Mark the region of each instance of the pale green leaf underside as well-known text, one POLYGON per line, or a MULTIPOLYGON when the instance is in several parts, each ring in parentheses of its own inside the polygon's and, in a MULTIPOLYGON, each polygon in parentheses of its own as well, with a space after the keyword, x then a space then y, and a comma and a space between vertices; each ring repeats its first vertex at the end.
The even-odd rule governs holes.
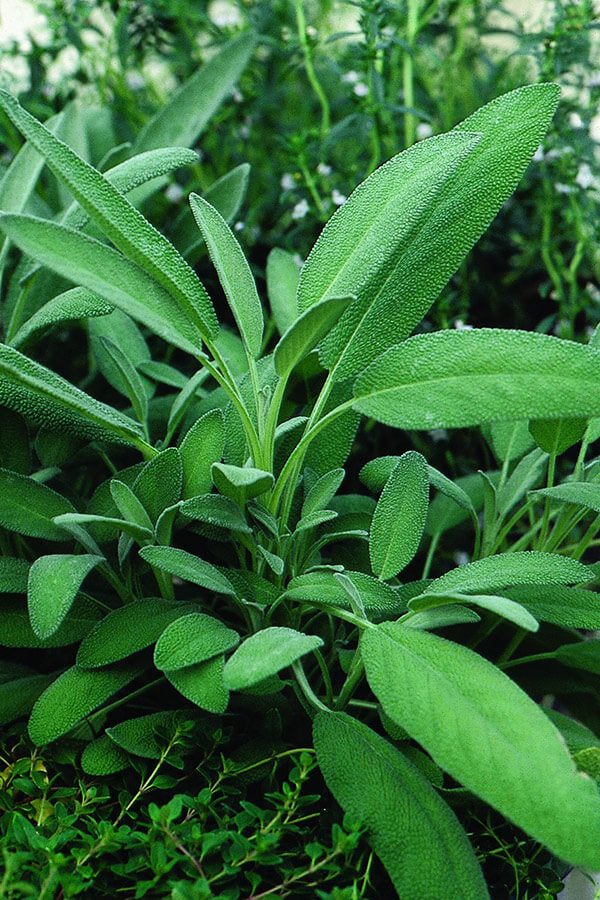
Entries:
POLYGON ((154 546, 142 548, 139 555, 153 566, 209 590, 232 596, 235 592, 231 583, 216 567, 193 554, 179 548, 154 546))
POLYGON ((402 753, 364 724, 343 713, 318 713, 313 725, 313 733, 318 762, 328 786, 344 810, 355 820, 367 826, 367 838, 386 868, 401 900, 438 900, 454 897, 464 900, 485 900, 488 895, 481 871, 465 834, 454 814, 424 777, 402 753))
POLYGON ((427 589, 427 594, 440 593, 451 591, 474 592, 493 591, 513 585, 524 584, 570 584, 587 583, 594 578, 594 571, 580 562, 560 554, 537 551, 518 551, 497 554, 457 567, 431 582, 427 589))
POLYGON ((299 362, 313 349, 330 330, 337 321, 350 302, 355 298, 351 296, 341 297, 329 296, 305 310, 290 326, 282 336, 275 349, 273 359, 276 372, 282 378, 287 377, 299 362))
POLYGON ((10 342, 13 347, 19 347, 39 331, 63 322, 107 315, 113 311, 114 307, 101 297, 82 287, 75 287, 54 297, 43 306, 19 329, 10 342))
POLYGON ((578 773, 559 734, 542 711, 514 682, 483 658, 464 647, 434 635, 387 622, 362 634, 361 645, 368 681, 387 714, 425 748, 440 767, 558 855, 573 864, 595 869, 600 866, 600 796, 595 782, 578 773))
POLYGON ((304 655, 323 645, 322 639, 314 635, 305 634, 286 627, 269 627, 256 633, 245 640, 226 663, 224 672, 225 684, 230 690, 237 690, 253 686, 290 665, 304 655))
POLYGON ((506 419, 554 418, 567 414, 596 415, 600 412, 600 353, 590 347, 539 333, 498 329, 477 329, 469 331, 446 331, 413 337, 382 354, 358 378, 355 385, 355 410, 393 427, 413 429, 458 428, 506 419))
POLYGON ((447 591, 442 593, 432 594, 425 592, 409 601, 409 608, 416 612, 423 610, 432 609, 448 604, 457 603, 467 605, 474 605, 491 611, 526 630, 534 632, 539 629, 539 623, 525 607, 511 599, 505 597, 492 595, 462 594, 458 592, 447 591))
POLYGON ((300 268, 291 253, 279 248, 274 248, 267 257, 266 271, 267 293, 272 314, 278 331, 281 336, 291 327, 298 317, 298 312, 296 296, 300 273, 300 268))

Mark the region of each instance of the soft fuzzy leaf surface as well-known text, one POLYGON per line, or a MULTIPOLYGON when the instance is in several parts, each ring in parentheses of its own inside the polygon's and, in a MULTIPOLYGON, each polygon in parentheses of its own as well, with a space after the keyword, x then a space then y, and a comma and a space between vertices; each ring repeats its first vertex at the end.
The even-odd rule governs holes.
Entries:
POLYGON ((423 456, 415 451, 409 451, 400 457, 389 478, 378 501, 372 520, 369 543, 369 551, 373 572, 383 580, 393 577, 406 567, 418 550, 426 519, 429 494, 429 480, 426 461, 423 456))
POLYGON ((600 597, 595 591, 549 583, 540 585, 520 585, 503 590, 505 595, 528 609, 536 619, 567 628, 577 628, 593 630, 600 629, 600 597))
POLYGON ((504 597, 491 595, 464 594, 449 591, 441 594, 431 594, 425 593, 409 601, 410 610, 418 611, 436 608, 451 603, 461 603, 465 605, 474 605, 491 611, 526 630, 534 632, 538 630, 539 626, 538 622, 526 608, 513 600, 504 597))
POLYGON ((27 581, 30 564, 27 560, 18 558, 12 558, 4 556, 0 558, 0 593, 15 593, 24 594, 27 590, 27 581))
POLYGON ((313 725, 313 733, 318 762, 328 786, 342 807, 354 820, 367 826, 369 842, 386 867, 399 897, 403 900, 439 900, 443 897, 460 896, 461 900, 484 900, 489 896, 476 858, 464 832, 454 814, 423 776, 407 758, 386 740, 362 723, 343 713, 318 713, 313 725))
POLYGON ((176 620, 165 629, 156 643, 154 654, 154 662, 157 668, 166 671, 176 670, 202 662, 222 654, 239 644, 239 634, 213 617, 199 613, 191 613, 176 620))
POLYGON ((572 503, 595 512, 600 513, 600 484, 583 482, 564 482, 566 483, 547 488, 539 489, 530 493, 567 503, 572 503))
POLYGON ((225 684, 230 690, 237 690, 253 686, 290 665, 304 655, 322 646, 323 642, 321 638, 314 635, 308 635, 286 627, 269 627, 258 632, 247 638, 227 661, 224 672, 225 684))
POLYGON ((152 713, 123 721, 106 729, 106 733, 117 746, 128 753, 151 759, 159 759, 162 751, 166 745, 166 741, 158 740, 157 729, 174 735, 177 725, 178 711, 166 710, 152 713))
POLYGON ((211 474, 214 484, 221 493, 241 506, 245 504, 247 500, 263 494, 273 486, 274 480, 272 473, 259 469, 250 467, 239 467, 217 462, 212 465, 211 474))
POLYGON ((85 288, 77 287, 64 292, 54 297, 41 307, 19 330, 10 342, 12 346, 19 347, 40 331, 60 323, 110 314, 114 308, 110 303, 85 288))
POLYGON ((582 418, 563 418, 558 421, 554 420, 534 420, 529 423, 529 430, 539 447, 547 453, 559 455, 581 440, 587 428, 587 420, 582 418))
POLYGON ((223 675, 223 657, 219 656, 197 664, 176 670, 170 670, 165 673, 166 677, 177 690, 186 698, 201 708, 216 714, 224 713, 227 707, 229 694, 224 684, 223 675))
POLYGON ((586 583, 594 578, 593 570, 578 561, 560 554, 532 551, 518 551, 498 554, 458 567, 431 582, 428 588, 428 593, 441 593, 449 590, 472 592, 492 591, 515 584, 563 584, 586 583))
POLYGON ((223 454, 225 437, 223 415, 220 409, 210 411, 198 419, 186 434, 179 448, 183 466, 183 483, 182 496, 184 500, 210 492, 212 486, 211 469, 212 464, 221 460, 223 454))
POLYGON ((171 447, 159 453, 144 466, 133 485, 133 490, 144 506, 151 519, 154 523, 165 509, 172 506, 180 499, 183 482, 183 467, 180 453, 177 448, 171 447))
POLYGON ((63 541, 68 539, 68 534, 51 520, 56 516, 73 512, 74 508, 70 501, 47 486, 39 483, 31 478, 0 468, 0 525, 19 534, 54 541, 63 541))
POLYGON ((416 336, 382 354, 358 378, 355 386, 356 410, 393 427, 412 429, 457 428, 508 418, 562 417, 568 412, 581 415, 597 415, 600 405, 597 387, 600 380, 600 353, 588 346, 538 333, 497 329, 446 331, 416 336))
POLYGON ((81 764, 83 771, 90 775, 103 776, 113 774, 129 767, 130 763, 130 757, 108 737, 105 733, 100 737, 95 739, 85 746, 81 756, 81 764))
POLYGON ((67 614, 83 581, 89 573, 104 558, 88 554, 77 555, 65 554, 53 554, 38 557, 33 561, 29 573, 27 592, 29 615, 33 629, 40 638, 45 639, 55 633, 67 614))
POLYGON ((274 351, 274 363, 277 374, 283 378, 288 376, 296 366, 321 340, 338 320, 349 303, 356 298, 351 296, 339 297, 327 297, 305 310, 290 326, 283 334, 274 351))
POLYGON ((278 331, 281 336, 291 327, 298 317, 296 295, 300 273, 300 269, 292 254, 279 248, 274 248, 270 253, 267 259, 266 271, 267 291, 272 314, 278 331))
POLYGON ((540 708, 522 690, 492 664, 469 649, 432 634, 402 627, 399 623, 384 623, 362 634, 361 649, 370 685, 387 714, 425 748, 439 766, 560 857, 574 864, 596 869, 600 863, 600 796, 593 780, 578 774, 561 737, 540 708))
POLYGON ((153 566, 212 591, 222 594, 231 595, 235 593, 234 588, 228 580, 216 567, 197 556, 184 550, 172 547, 149 546, 140 549, 140 556, 153 566))

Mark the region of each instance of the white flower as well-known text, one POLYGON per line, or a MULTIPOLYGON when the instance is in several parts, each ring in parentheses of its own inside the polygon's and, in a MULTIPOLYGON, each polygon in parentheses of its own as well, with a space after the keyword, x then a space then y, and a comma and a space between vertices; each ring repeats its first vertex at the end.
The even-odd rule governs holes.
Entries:
POLYGON ((245 225, 246 224, 242 221, 236 221, 234 225, 234 230, 238 232, 244 229, 245 225))
POLYGON ((454 328, 457 330, 472 330, 473 326, 465 323, 462 319, 456 319, 454 323, 454 328))
POLYGON ((575 112, 571 112, 569 115, 569 123, 572 128, 576 129, 580 129, 584 127, 584 123, 579 113, 575 112))
POLYGON ((317 171, 320 175, 325 176, 329 176, 332 171, 332 167, 322 162, 317 165, 317 171))
POLYGON ((369 89, 367 85, 363 82, 358 82, 354 85, 353 92, 359 97, 364 97, 368 95, 369 89))
POLYGON ((300 255, 300 254, 296 252, 293 256, 294 261, 295 261, 299 268, 300 268, 304 265, 304 261, 300 255))
POLYGON ((295 182, 293 176, 289 173, 284 173, 281 178, 280 181, 281 188, 284 190, 292 190, 295 186, 295 182))
POLYGON ((232 98, 234 102, 240 104, 243 100, 243 96, 240 91, 234 88, 232 92, 232 98))
POLYGON ((563 183, 557 182, 555 186, 556 193, 565 195, 574 193, 576 189, 573 185, 568 185, 563 183))
POLYGON ((577 175, 575 179, 576 183, 583 189, 586 190, 593 185, 595 178, 588 163, 582 163, 579 167, 577 175))
POLYGON ((422 122, 417 125, 416 131, 416 135, 419 140, 425 139, 433 134, 433 129, 430 123, 422 122))
POLYGON ((241 16, 239 11, 233 3, 228 2, 228 0, 215 0, 210 5, 208 12, 210 18, 214 24, 221 28, 232 27, 241 24, 241 16))
POLYGON ((448 439, 448 432, 444 429, 434 429, 429 432, 430 436, 434 442, 444 441, 448 439))
POLYGON ((470 555, 465 551, 457 551, 454 555, 454 560, 458 566, 467 565, 470 561, 470 555))
POLYGON ((301 199, 294 207, 292 211, 292 218, 297 220, 305 217, 309 210, 309 205, 306 199, 301 199))
POLYGON ((165 193, 165 197, 169 202, 176 203, 180 201, 183 195, 183 190, 181 186, 177 183, 172 183, 166 188, 165 193))
POLYGON ((143 76, 137 71, 132 71, 127 74, 126 79, 126 83, 129 89, 133 91, 139 90, 144 87, 145 83, 143 76))
POLYGON ((338 190, 334 189, 331 196, 333 202, 337 207, 342 205, 347 201, 347 197, 338 190))
POLYGON ((354 84, 359 81, 360 76, 355 70, 350 70, 342 76, 342 80, 346 83, 350 84, 354 84))
POLYGON ((600 70, 592 74, 588 80, 587 85, 589 88, 593 88, 600 87, 600 70))
POLYGON ((314 26, 310 25, 309 24, 306 28, 306 32, 309 37, 314 38, 317 36, 317 30, 314 26))
POLYGON ((544 154, 543 150, 542 145, 539 145, 535 153, 532 158, 532 161, 537 162, 541 162, 544 158, 544 154))

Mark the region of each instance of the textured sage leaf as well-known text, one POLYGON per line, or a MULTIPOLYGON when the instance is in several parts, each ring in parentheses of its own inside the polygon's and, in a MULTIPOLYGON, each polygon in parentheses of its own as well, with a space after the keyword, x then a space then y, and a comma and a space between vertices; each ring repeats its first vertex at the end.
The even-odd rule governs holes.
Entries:
POLYGON ((529 431, 529 423, 525 420, 519 421, 501 421, 495 422, 488 426, 489 434, 483 431, 490 444, 498 462, 510 461, 520 458, 535 446, 535 442, 529 431))
POLYGON ((219 492, 242 506, 249 500, 270 490, 274 483, 274 478, 272 474, 257 468, 234 466, 216 462, 211 466, 211 477, 219 492))
POLYGON ((109 735, 105 734, 89 743, 84 747, 81 757, 81 765, 84 772, 90 775, 105 776, 124 770, 130 766, 130 757, 110 739, 109 735))
MULTIPOLYGON (((322 609, 333 608, 351 609, 348 596, 334 576, 333 572, 326 570, 319 570, 291 578, 286 590, 286 596, 295 601, 312 604, 322 609)), ((346 571, 344 574, 352 581, 359 593, 363 606, 369 617, 374 621, 397 618, 406 610, 405 603, 399 602, 392 587, 371 576, 361 572, 346 571)))
POLYGON ((172 547, 160 546, 140 548, 140 556, 153 566, 185 580, 220 594, 231 595, 235 594, 234 588, 228 580, 216 567, 197 556, 184 550, 172 547))
POLYGON ((366 630, 361 637, 361 650, 369 683, 387 714, 421 744, 442 769, 564 860, 593 869, 600 865, 600 798, 595 782, 578 774, 559 733, 538 706, 518 686, 492 664, 469 649, 429 633, 403 627, 397 623, 386 623, 366 630))
POLYGON ((238 648, 225 664, 224 677, 226 687, 231 690, 238 690, 251 687, 290 665, 304 655, 323 645, 322 639, 315 635, 308 635, 286 627, 269 627, 257 632, 246 639, 238 648))
MULTIPOLYGON (((114 308, 112 312, 105 316, 92 318, 86 322, 90 345, 89 349, 95 363, 103 377, 123 396, 129 397, 130 389, 120 369, 113 358, 107 351, 104 343, 105 339, 117 346, 139 373, 140 363, 150 360, 150 349, 140 329, 133 319, 120 309, 114 308)), ((150 381, 143 375, 139 375, 148 398, 152 397, 154 389, 150 381)))
POLYGON ((343 713, 318 713, 313 724, 313 736, 318 762, 328 787, 347 814, 368 828, 367 839, 385 866, 401 900, 439 900, 443 897, 459 897, 463 900, 484 900, 489 897, 481 871, 466 835, 454 814, 414 765, 396 748, 361 722, 343 713))
POLYGON ((490 595, 464 594, 449 591, 441 594, 431 594, 425 593, 409 601, 408 605, 411 610, 418 611, 436 608, 451 603, 457 603, 465 605, 473 605, 489 610, 528 631, 534 632, 539 629, 539 623, 527 609, 517 602, 506 597, 490 595))
POLYGON ((584 482, 567 482, 548 488, 544 488, 529 492, 533 495, 573 504, 600 513, 600 484, 584 482))
POLYGON ((224 449, 225 435, 223 413, 219 408, 210 411, 196 421, 186 434, 179 448, 183 466, 183 481, 182 498, 186 500, 193 497, 208 493, 212 488, 211 468, 212 464, 221 460, 224 449))
POLYGON ((307 309, 295 320, 283 334, 274 350, 274 363, 277 374, 282 378, 286 378, 296 366, 321 340, 331 329, 351 301, 357 299, 352 296, 337 297, 331 296, 325 298, 307 309))
POLYGON ((106 733, 112 742, 128 753, 150 759, 159 759, 169 738, 176 733, 178 719, 182 714, 172 710, 163 710, 123 721, 106 729, 106 733), (167 732, 166 739, 159 740, 157 732, 158 728, 162 732, 167 732))
POLYGON ((588 728, 571 718, 552 709, 544 709, 545 713, 561 733, 565 740, 569 749, 572 754, 591 747, 600 747, 600 739, 588 728))
POLYGON ((34 631, 41 639, 46 639, 56 632, 70 609, 84 579, 95 566, 104 561, 103 557, 86 554, 79 555, 61 554, 52 554, 38 557, 33 561, 29 573, 27 590, 29 617, 34 631))
POLYGON ((342 468, 336 468, 317 479, 317 480, 308 491, 303 502, 301 513, 304 516, 327 507, 337 492, 346 474, 342 468))
POLYGON ((92 440, 106 440, 121 443, 139 445, 142 440, 141 430, 133 420, 85 393, 60 376, 7 345, 0 344, 0 403, 54 430, 72 430, 92 440))
POLYGON ((82 641, 77 654, 77 667, 82 668, 96 668, 120 661, 135 653, 152 645, 168 625, 176 619, 195 609, 192 605, 155 598, 134 601, 112 611, 96 624, 82 641))
POLYGON ((53 518, 61 514, 75 512, 71 502, 50 488, 29 477, 0 468, 0 525, 19 534, 54 541, 68 541, 68 533, 53 522, 53 518))
POLYGON ((301 517, 295 526, 294 533, 301 533, 317 527, 320 525, 337 518, 338 513, 334 510, 316 510, 301 517))
POLYGON ((77 598, 63 623, 55 633, 47 639, 43 640, 36 635, 31 626, 26 604, 22 598, 11 598, 5 597, 0 606, 0 646, 27 649, 42 648, 65 647, 80 641, 86 636, 98 620, 100 613, 96 604, 82 597, 77 598))
POLYGON ((79 722, 99 707, 114 694, 120 690, 142 673, 143 668, 138 666, 116 666, 111 669, 106 668, 99 672, 83 670, 74 665, 61 674, 41 695, 34 706, 28 724, 29 735, 34 743, 39 746, 46 744, 68 733, 79 722))
POLYGON ((193 192, 188 199, 195 219, 201 231, 241 336, 252 355, 256 358, 260 355, 264 325, 262 308, 255 282, 248 263, 238 242, 228 225, 218 211, 205 200, 193 192))
POLYGON ((41 331, 64 322, 106 315, 111 313, 114 307, 102 298, 85 288, 77 287, 64 292, 54 297, 43 306, 19 329, 10 342, 12 347, 20 347, 41 331))
POLYGON ((144 506, 129 486, 115 478, 111 479, 110 488, 110 492, 113 500, 119 512, 125 520, 131 521, 151 532, 153 528, 153 524, 144 506))
POLYGON ((481 617, 473 610, 460 604, 454 603, 419 611, 405 623, 408 627, 425 631, 462 624, 472 624, 480 621, 481 617))
MULTIPOLYGON (((231 223, 238 212, 246 194, 250 169, 249 164, 241 164, 215 181, 203 192, 203 196, 220 214, 227 223, 231 223)), ((190 207, 186 205, 179 215, 173 227, 172 240, 181 250, 183 256, 192 263, 205 249, 205 245, 190 207)))
POLYGON ((300 274, 300 269, 292 254, 279 248, 274 248, 269 254, 267 260, 266 271, 267 293, 272 314, 279 334, 283 336, 298 318, 298 310, 296 296, 300 274))
POLYGON ((25 594, 27 590, 27 582, 30 565, 27 560, 18 558, 0 557, 0 593, 14 593, 25 594))
POLYGON ((0 727, 29 714, 36 700, 55 678, 55 674, 34 674, 0 684, 0 727))
MULTIPOLYGON (((456 526, 468 518, 469 510, 464 506, 457 503, 455 499, 440 491, 430 504, 424 532, 429 536, 440 535, 445 531, 456 526)), ((474 473, 469 475, 458 477, 454 483, 460 491, 464 492, 470 500, 475 512, 482 508, 484 500, 484 485, 479 473, 474 473)), ((499 481, 500 471, 486 473, 488 478, 495 484, 499 481)))
POLYGON ((144 384, 137 370, 127 355, 113 342, 105 338, 100 338, 105 350, 111 358, 120 375, 125 387, 126 395, 130 401, 138 421, 142 424, 146 422, 148 414, 148 400, 144 384))
POLYGON ((577 642, 563 645, 554 650, 554 655, 562 664, 596 674, 600 674, 600 639, 596 638, 590 638, 577 642))
POLYGON ((229 695, 223 680, 223 657, 219 656, 191 666, 175 670, 170 670, 165 673, 166 677, 177 690, 186 698, 201 708, 216 714, 223 713, 227 707, 229 695))
POLYGON ((446 331, 416 336, 385 352, 362 372, 355 384, 355 410, 393 427, 412 429, 457 428, 508 418, 562 417, 568 412, 580 415, 598 414, 600 403, 596 389, 600 375, 600 353, 590 347, 539 333, 498 329, 446 331))
POLYGON ((98 516, 86 513, 67 513, 53 517, 53 521, 59 526, 63 525, 67 528, 72 525, 83 525, 98 524, 104 526, 116 526, 120 532, 130 537, 142 545, 152 540, 154 536, 152 531, 145 527, 139 525, 135 522, 113 517, 98 516))
POLYGON ((478 560, 456 568, 436 579, 428 586, 427 593, 441 593, 447 591, 478 592, 493 591, 516 584, 571 584, 586 583, 594 579, 593 570, 578 561, 560 554, 537 551, 518 551, 498 554, 478 560))
POLYGON ((468 251, 481 236, 519 181, 548 126, 558 102, 559 88, 555 85, 541 84, 525 86, 493 100, 445 135, 423 141, 396 157, 368 178, 331 219, 311 253, 301 275, 298 298, 301 311, 328 293, 357 293, 358 298, 322 346, 321 359, 328 368, 338 364, 337 377, 346 377, 359 371, 378 354, 410 334, 468 251), (378 211, 380 215, 379 229, 368 226, 378 211), (346 264, 349 249, 357 247, 353 260, 346 264), (462 150, 452 139, 463 138, 462 150))
POLYGON ((192 146, 222 102, 231 91, 248 61, 256 43, 256 36, 251 32, 246 32, 228 42, 206 63, 172 94, 169 100, 147 123, 138 136, 134 144, 135 152, 172 145, 192 146))
POLYGON ((587 428, 587 420, 583 418, 576 418, 568 417, 557 421, 550 419, 534 420, 529 423, 529 431, 539 447, 547 453, 559 455, 581 440, 587 428))
POLYGON ((161 634, 154 648, 154 663, 159 670, 171 671, 200 663, 219 655, 239 644, 239 634, 213 617, 200 613, 190 613, 179 618, 169 625, 161 634))
POLYGON ((180 508, 182 515, 212 525, 243 533, 250 534, 251 529, 238 505, 228 498, 212 494, 206 494, 191 498, 185 501, 180 508))
POLYGON ((536 619, 566 628, 578 628, 592 630, 600 629, 600 596, 592 590, 549 583, 540 585, 520 585, 504 589, 504 595, 527 608, 536 619))
POLYGON ((184 373, 166 363, 162 363, 151 359, 147 359, 135 364, 137 369, 144 375, 153 380, 181 390, 186 385, 188 380, 184 373))
MULTIPOLYGON (((337 326, 321 345, 320 360, 327 369, 335 369, 338 379, 349 378, 387 347, 406 336, 402 331, 406 300, 400 292, 411 260, 411 248, 417 236, 421 245, 419 226, 431 212, 443 183, 449 180, 481 138, 478 134, 448 134, 434 137, 419 143, 388 161, 361 183, 328 222, 312 250, 301 272, 298 286, 297 303, 300 312, 328 296, 356 295, 357 300, 351 304, 337 326)), ((420 296, 421 284, 413 293, 420 296)))
POLYGON ((496 505, 496 512, 499 517, 504 517, 525 495, 531 489, 541 480, 548 458, 546 453, 539 448, 535 448, 518 462, 510 476, 503 485, 499 488, 496 505))
POLYGON ((426 461, 423 456, 415 451, 409 451, 400 457, 385 486, 373 514, 369 542, 369 551, 373 572, 383 581, 398 574, 411 561, 418 549, 425 524, 429 495, 429 480, 426 461))
POLYGON ((186 383, 181 390, 175 397, 170 410, 169 415, 164 443, 168 444, 171 440, 181 421, 194 400, 197 397, 202 385, 208 376, 208 370, 200 368, 191 378, 187 379, 186 383))
POLYGON ((189 319, 178 303, 162 287, 135 264, 116 250, 90 237, 68 227, 31 216, 1 214, 0 226, 23 251, 66 278, 88 288, 148 327, 162 338, 189 353, 197 354, 201 343, 201 333, 189 319))
POLYGON ((172 447, 161 452, 152 458, 143 468, 133 484, 133 490, 146 509, 152 521, 155 523, 162 511, 174 504, 180 499, 183 481, 183 469, 181 457, 178 449, 172 447))
POLYGON ((143 216, 107 179, 49 131, 21 107, 17 100, 5 91, 0 91, 0 105, 13 123, 44 157, 48 165, 107 236, 127 257, 159 282, 162 286, 178 303, 184 313, 204 337, 215 336, 218 328, 215 312, 204 288, 194 272, 177 252, 171 243, 146 220, 143 216))

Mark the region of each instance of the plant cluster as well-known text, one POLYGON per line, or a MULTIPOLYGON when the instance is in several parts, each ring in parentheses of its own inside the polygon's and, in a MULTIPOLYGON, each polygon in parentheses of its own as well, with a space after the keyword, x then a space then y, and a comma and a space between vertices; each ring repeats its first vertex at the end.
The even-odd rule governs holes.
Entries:
MULTIPOLYGON (((553 83, 530 84, 496 97, 449 131, 413 143, 412 111, 405 115, 407 149, 372 170, 326 223, 302 267, 288 249, 271 247, 265 266, 267 306, 234 227, 249 181, 249 166, 240 162, 201 192, 191 192, 170 239, 141 212, 174 171, 199 165, 193 146, 250 63, 257 36, 248 30, 225 43, 126 144, 111 148, 112 127, 66 109, 42 124, 9 93, 0 91, 0 108, 24 142, 0 182, 0 261, 4 283, 0 380, 0 724, 26 717, 33 745, 75 755, 86 777, 113 778, 133 767, 143 772, 140 786, 93 838, 118 851, 140 844, 140 867, 114 869, 149 892, 169 885, 173 897, 244 897, 317 890, 325 897, 368 896, 374 852, 400 898, 487 897, 496 884, 477 847, 515 825, 548 864, 517 878, 556 893, 561 863, 600 868, 600 724, 597 705, 600 662, 600 610, 593 588, 599 577, 588 551, 600 542, 600 469, 591 449, 600 432, 598 332, 582 343, 531 331, 483 328, 432 332, 421 325, 424 316, 515 189, 549 127, 561 93, 553 83), (279 772, 276 790, 232 808, 225 775, 210 762, 228 725, 261 744, 232 771, 236 778, 270 761, 279 772), (163 763, 182 769, 181 746, 204 752, 202 789, 147 808, 152 836, 166 823, 177 840, 144 842, 128 820, 139 799, 152 788, 174 790, 180 781, 162 773, 163 763), (479 427, 487 448, 481 470, 451 477, 427 461, 423 433, 479 427), (294 844, 305 807, 316 819, 319 792, 303 794, 316 766, 348 818, 304 847, 294 844), (378 428, 373 454, 351 453, 365 418, 378 428), (217 857, 189 856, 188 841, 199 840, 197 816, 217 857), (287 783, 278 767, 298 747, 287 783), (86 160, 86 140, 93 132, 96 158, 86 160), (447 547, 469 547, 451 565, 447 547)), ((84 849, 66 855, 63 845, 86 804, 84 794, 55 795, 35 757, 7 764, 8 810, 1 824, 24 866, 73 897, 89 884, 92 822, 74 836, 84 849), (41 790, 35 809, 39 833, 15 806, 12 789, 41 790)))

